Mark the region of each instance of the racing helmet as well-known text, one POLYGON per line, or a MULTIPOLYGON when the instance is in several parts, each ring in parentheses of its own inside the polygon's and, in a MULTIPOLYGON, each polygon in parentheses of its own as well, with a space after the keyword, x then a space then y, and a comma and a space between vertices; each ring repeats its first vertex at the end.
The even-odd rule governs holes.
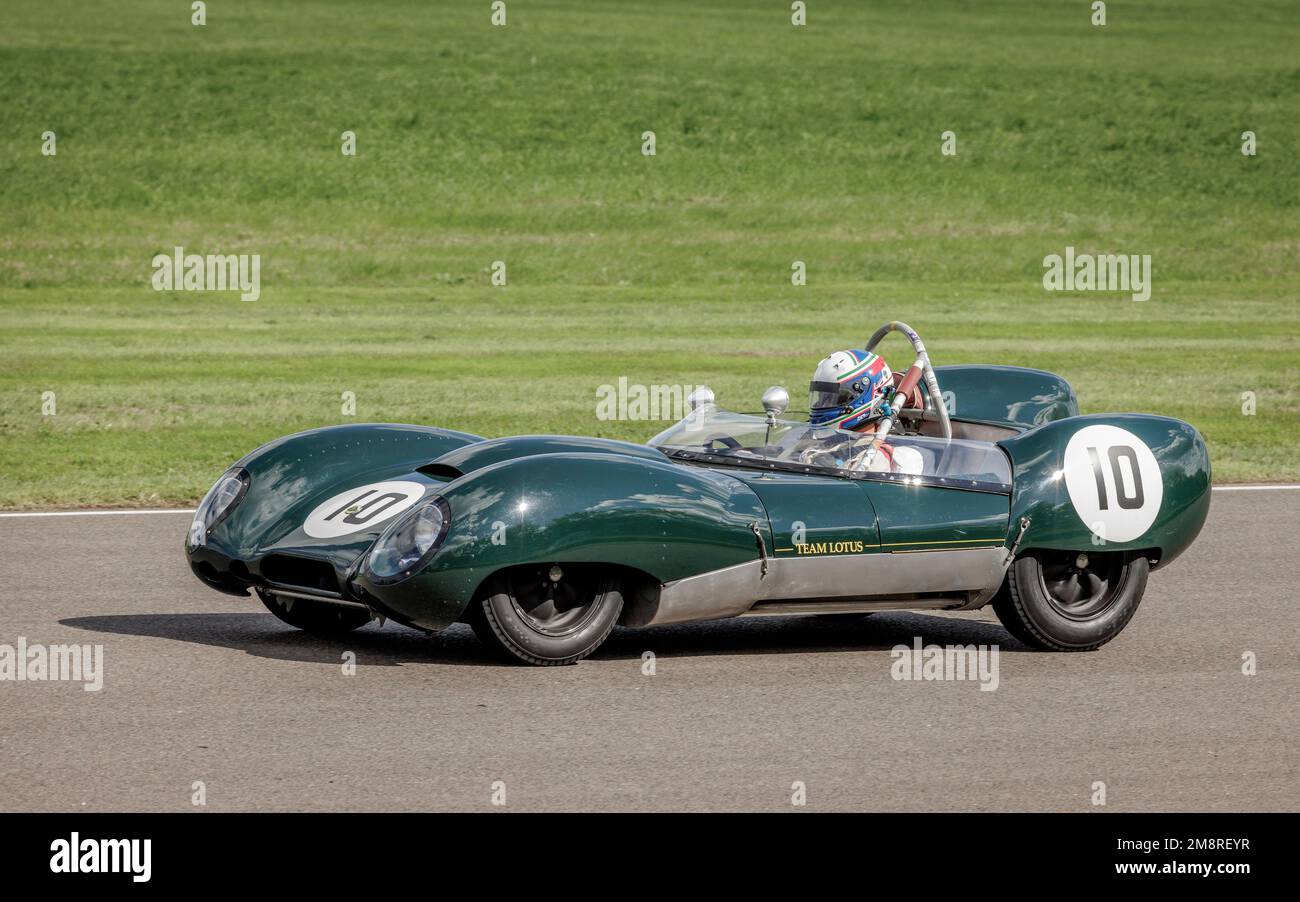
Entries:
POLYGON ((851 349, 833 353, 818 364, 810 384, 810 424, 818 426, 829 426, 849 430, 857 429, 884 415, 893 374, 882 357, 863 350, 851 349))

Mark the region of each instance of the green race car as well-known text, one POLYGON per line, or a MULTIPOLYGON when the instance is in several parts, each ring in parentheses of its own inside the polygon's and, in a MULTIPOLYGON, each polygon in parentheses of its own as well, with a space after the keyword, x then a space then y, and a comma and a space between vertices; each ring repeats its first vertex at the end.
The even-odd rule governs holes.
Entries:
POLYGON ((1081 415, 1068 382, 1045 371, 999 366, 932 367, 920 337, 903 323, 888 323, 867 342, 868 351, 894 330, 911 339, 916 361, 897 384, 889 416, 871 436, 782 419, 789 395, 774 388, 763 397, 764 416, 737 414, 718 407, 707 390, 695 393, 688 415, 644 445, 597 438, 536 435, 491 439, 427 426, 370 424, 323 428, 280 438, 248 454, 222 476, 198 506, 185 550, 198 579, 223 592, 246 596, 251 588, 278 618, 304 630, 338 634, 386 618, 432 632, 464 620, 488 644, 531 664, 567 664, 593 653, 616 625, 637 627, 748 615, 851 614, 907 609, 973 610, 991 603, 1011 634, 1032 647, 1062 651, 1093 650, 1121 632, 1142 599, 1149 572, 1177 558, 1199 534, 1210 503, 1210 465, 1202 437, 1187 422, 1146 414, 1081 415))

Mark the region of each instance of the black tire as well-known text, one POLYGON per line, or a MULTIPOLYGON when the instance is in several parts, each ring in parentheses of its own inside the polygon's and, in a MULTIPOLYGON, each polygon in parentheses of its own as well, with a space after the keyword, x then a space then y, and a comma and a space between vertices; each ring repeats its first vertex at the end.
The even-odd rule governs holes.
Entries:
POLYGON ((278 596, 263 590, 258 590, 257 594, 268 610, 284 623, 310 633, 325 635, 340 635, 348 633, 368 623, 371 619, 368 611, 344 605, 278 596))
POLYGON ((1115 552, 1101 553, 1040 551, 1019 557, 1009 569, 1005 583, 993 601, 994 610, 1007 630, 1022 643, 1038 649, 1056 651, 1088 651, 1100 647, 1120 633, 1136 611, 1144 593, 1149 572, 1148 559, 1115 552))
POLYGON ((614 574, 605 569, 591 566, 547 564, 515 567, 492 576, 480 597, 471 603, 465 617, 481 641, 513 660, 539 666, 571 665, 593 653, 608 637, 620 615, 624 601, 614 574))

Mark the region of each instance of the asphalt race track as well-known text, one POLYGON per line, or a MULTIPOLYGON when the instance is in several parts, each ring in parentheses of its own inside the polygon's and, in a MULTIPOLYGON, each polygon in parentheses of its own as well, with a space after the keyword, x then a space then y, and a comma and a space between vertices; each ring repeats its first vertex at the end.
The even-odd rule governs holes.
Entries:
POLYGON ((433 638, 392 624, 368 627, 339 641, 314 638, 278 623, 258 602, 219 595, 194 580, 181 554, 186 514, 0 518, 0 642, 102 644, 104 688, 91 693, 75 682, 0 682, 0 810, 193 810, 194 782, 202 781, 208 810, 492 810, 493 783, 505 783, 505 810, 791 810, 794 781, 806 784, 807 810, 1300 810, 1300 598, 1293 573, 1299 553, 1300 491, 1216 492, 1207 529, 1186 556, 1152 577, 1142 608, 1121 637, 1096 653, 1067 655, 1030 652, 1011 640, 989 610, 967 615, 880 614, 848 622, 802 617, 753 618, 616 633, 595 657, 576 666, 544 669, 499 664, 460 626, 433 638), (1001 645, 998 689, 982 692, 976 682, 907 682, 892 680, 890 648, 920 636, 924 642, 1001 645), (1093 806, 1094 781, 1105 782, 1106 807, 1093 806), (1246 651, 1256 654, 1258 673, 1242 675, 1246 651), (645 651, 655 653, 655 674, 642 674, 645 651), (342 672, 347 651, 356 654, 355 675, 342 672))

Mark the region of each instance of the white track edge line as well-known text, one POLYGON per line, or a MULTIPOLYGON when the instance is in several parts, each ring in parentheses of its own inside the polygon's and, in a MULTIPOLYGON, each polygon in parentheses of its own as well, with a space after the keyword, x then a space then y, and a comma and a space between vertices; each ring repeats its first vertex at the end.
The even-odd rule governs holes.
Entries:
POLYGON ((0 513, 0 518, 26 518, 49 517, 90 516, 126 515, 175 514, 194 514, 194 509, 138 509, 136 510, 95 510, 40 512, 14 512, 0 513))

